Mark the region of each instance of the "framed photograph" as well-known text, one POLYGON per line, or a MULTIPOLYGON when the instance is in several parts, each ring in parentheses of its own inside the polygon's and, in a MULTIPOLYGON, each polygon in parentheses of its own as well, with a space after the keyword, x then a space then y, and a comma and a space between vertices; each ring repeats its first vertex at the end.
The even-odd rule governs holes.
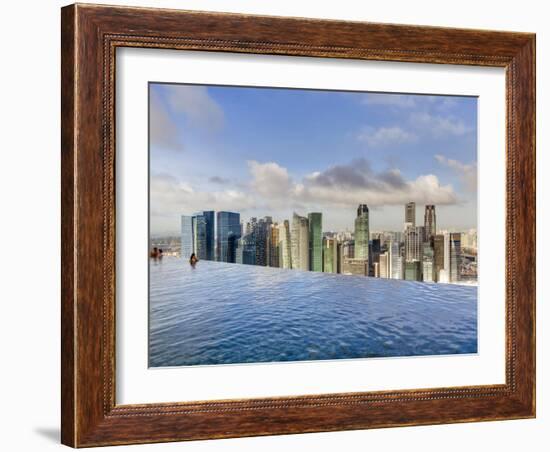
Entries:
POLYGON ((523 418, 535 417, 535 38, 534 34, 75 4, 62 8, 62 443, 78 447, 523 418))

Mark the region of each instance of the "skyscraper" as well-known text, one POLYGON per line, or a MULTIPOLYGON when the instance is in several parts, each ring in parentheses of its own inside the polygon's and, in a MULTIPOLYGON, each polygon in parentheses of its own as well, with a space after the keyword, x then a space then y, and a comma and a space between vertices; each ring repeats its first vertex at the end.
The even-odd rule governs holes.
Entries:
POLYGON ((203 260, 207 260, 206 253, 206 220, 204 216, 200 214, 192 216, 193 243, 193 251, 198 259, 203 260))
POLYGON ((206 260, 215 260, 215 211, 203 211, 202 214, 204 216, 206 223, 206 260))
POLYGON ((334 238, 325 238, 323 245, 323 272, 330 273, 337 273, 337 240, 334 238))
POLYGON ((188 260, 194 251, 193 226, 193 216, 183 215, 181 217, 181 257, 188 260))
POLYGON ((270 232, 272 221, 272 217, 266 217, 255 222, 251 228, 254 235, 256 246, 256 258, 255 256, 256 265, 267 266, 268 262, 270 232))
POLYGON ((255 238, 253 233, 248 233, 239 239, 236 251, 236 263, 251 265, 256 265, 256 247, 255 238))
POLYGON ((389 252, 387 251, 383 253, 382 253, 379 258, 379 277, 382 278, 390 278, 391 273, 390 268, 390 263, 389 252))
POLYGON ((445 252, 444 254, 445 240, 445 236, 441 234, 436 234, 433 239, 433 248, 434 254, 433 259, 433 263, 434 281, 439 282, 440 278, 440 272, 444 267, 444 260, 445 252))
POLYGON ((450 245, 449 247, 450 239, 450 234, 446 232, 443 236, 443 267, 439 271, 439 277, 438 281, 444 283, 450 283, 450 245))
POLYGON ((284 220, 279 226, 279 267, 282 268, 288 269, 292 268, 291 247, 290 228, 288 220, 284 220))
POLYGON ((424 234, 424 228, 420 227, 408 226, 405 232, 405 262, 422 261, 422 249, 424 234))
POLYGON ((405 223, 411 223, 414 228, 416 225, 415 218, 416 210, 416 206, 415 202, 410 202, 405 205, 405 223))
POLYGON ((449 282, 456 282, 460 281, 461 255, 461 233, 451 233, 449 239, 449 249, 450 265, 449 282))
POLYGON ((355 259, 363 259, 368 261, 369 257, 369 210, 367 204, 362 204, 358 206, 356 220, 355 218, 354 255, 355 259))
POLYGON ((434 251, 429 242, 424 242, 423 247, 422 273, 423 277, 423 281, 427 282, 431 282, 435 281, 434 276, 434 251))
POLYGON ((240 225, 240 214, 238 213, 220 211, 222 212, 217 212, 217 219, 216 260, 222 262, 236 262, 236 257, 235 253, 237 246, 237 242, 240 237, 241 228, 240 225))
POLYGON ((424 224, 424 235, 425 233, 424 241, 427 242, 431 241, 436 234, 436 218, 435 205, 425 205, 424 224))
POLYGON ((313 212, 308 214, 309 230, 309 267, 311 271, 323 271, 323 248, 322 225, 322 213, 313 212))
POLYGON ((403 279, 403 262, 400 251, 400 242, 396 240, 392 240, 388 245, 389 271, 389 278, 394 279, 403 279))
POLYGON ((405 280, 414 281, 422 281, 422 263, 419 261, 412 261, 410 262, 405 262, 404 272, 405 280))
POLYGON ((279 235, 280 229, 278 223, 270 224, 269 239, 269 256, 268 265, 271 267, 280 267, 280 244, 279 235))
POLYGON ((291 254, 292 268, 295 269, 305 270, 305 271, 309 270, 309 229, 308 220, 306 217, 302 217, 295 213, 294 212, 292 221, 291 238, 291 254))

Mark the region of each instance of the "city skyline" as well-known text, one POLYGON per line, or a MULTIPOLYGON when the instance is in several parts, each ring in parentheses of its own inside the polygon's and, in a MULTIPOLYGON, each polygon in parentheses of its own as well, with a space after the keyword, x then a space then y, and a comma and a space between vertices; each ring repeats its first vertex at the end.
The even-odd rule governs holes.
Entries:
MULTIPOLYGON (((323 212, 323 232, 354 229, 347 212, 365 202, 375 214, 369 223, 370 230, 400 230, 403 222, 403 204, 413 200, 418 205, 437 204, 442 220, 437 224, 440 229, 469 229, 477 227, 476 158, 477 134, 476 121, 477 99, 469 97, 434 96, 279 89, 150 84, 150 231, 152 236, 179 234, 181 212, 193 213, 205 207, 217 211, 239 211, 243 216, 260 218, 268 215, 281 221, 292 218, 293 212, 323 212)), ((416 218, 423 218, 423 211, 416 211, 416 218)))
POLYGON ((323 212, 308 212, 306 217, 294 212, 291 218, 278 221, 271 216, 260 218, 253 217, 244 222, 239 212, 213 211, 200 211, 191 216, 181 215, 181 236, 180 257, 184 259, 214 260, 220 262, 243 264, 298 270, 416 281, 454 283, 466 282, 470 284, 477 280, 477 231, 458 232, 442 231, 437 228, 438 215, 436 205, 430 204, 425 205, 423 222, 415 220, 416 203, 410 202, 404 205, 402 231, 370 232, 370 212, 367 204, 361 204, 357 207, 353 231, 341 231, 323 232, 323 212))

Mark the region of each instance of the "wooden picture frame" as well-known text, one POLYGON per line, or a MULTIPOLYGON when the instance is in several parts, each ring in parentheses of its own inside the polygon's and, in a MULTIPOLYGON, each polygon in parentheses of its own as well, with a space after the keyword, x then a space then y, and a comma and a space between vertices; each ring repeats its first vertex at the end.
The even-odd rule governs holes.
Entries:
POLYGON ((75 4, 62 8, 62 361, 62 443, 76 447, 204 439, 493 420, 528 418, 535 417, 535 34, 229 14, 75 4), (115 50, 119 47, 137 47, 356 59, 503 67, 506 71, 506 383, 501 385, 461 387, 200 402, 181 402, 123 406, 115 404, 115 132, 115 50))

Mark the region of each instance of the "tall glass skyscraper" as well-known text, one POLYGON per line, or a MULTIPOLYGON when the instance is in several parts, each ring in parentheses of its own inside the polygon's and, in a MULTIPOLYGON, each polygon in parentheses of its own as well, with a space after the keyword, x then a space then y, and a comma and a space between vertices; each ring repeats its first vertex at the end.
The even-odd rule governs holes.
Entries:
POLYGON ((322 225, 322 213, 313 212, 308 214, 309 230, 309 266, 311 271, 323 271, 323 248, 322 225))
POLYGON ((450 233, 449 249, 450 253, 450 282, 456 282, 460 281, 461 254, 461 233, 450 233))
POLYGON ((323 253, 323 271, 327 273, 337 273, 337 240, 334 238, 327 238, 324 240, 323 253))
POLYGON ((418 227, 408 226, 405 232, 405 262, 422 261, 423 249, 424 228, 421 226, 418 227))
POLYGON ((438 234, 434 236, 434 280, 438 283, 440 280, 440 272, 445 269, 445 236, 442 234, 438 234))
POLYGON ((188 259, 194 251, 193 216, 181 215, 181 258, 188 259))
POLYGON ((240 214, 238 213, 220 211, 222 212, 217 212, 217 219, 216 258, 217 261, 235 263, 236 261, 236 254, 237 242, 241 235, 240 214))
POLYGON ((309 270, 309 231, 308 220, 306 217, 302 217, 295 213, 294 212, 293 217, 290 237, 291 239, 291 253, 292 269, 309 270))
POLYGON ((405 205, 405 223, 411 223, 413 227, 416 226, 415 219, 416 210, 416 206, 415 202, 410 202, 405 205))
POLYGON ((354 252, 354 258, 368 260, 369 258, 369 210, 367 204, 362 204, 358 206, 357 212, 357 216, 355 220, 354 252))
POLYGON ((192 217, 193 237, 193 251, 200 261, 202 259, 207 260, 206 253, 207 240, 206 239, 206 218, 202 215, 199 214, 192 217))
POLYGON ((425 205, 424 224, 424 235, 425 233, 424 242, 430 242, 436 234, 436 218, 435 205, 425 205))
POLYGON ((238 240, 238 244, 236 252, 236 263, 251 265, 256 265, 256 244, 254 234, 250 233, 245 235, 238 240))
POLYGON ((289 220, 284 220, 279 226, 279 256, 280 268, 291 269, 292 267, 291 245, 290 230, 289 220))
POLYGON ((203 211, 200 215, 204 218, 205 226, 205 260, 215 260, 215 211, 203 211))

